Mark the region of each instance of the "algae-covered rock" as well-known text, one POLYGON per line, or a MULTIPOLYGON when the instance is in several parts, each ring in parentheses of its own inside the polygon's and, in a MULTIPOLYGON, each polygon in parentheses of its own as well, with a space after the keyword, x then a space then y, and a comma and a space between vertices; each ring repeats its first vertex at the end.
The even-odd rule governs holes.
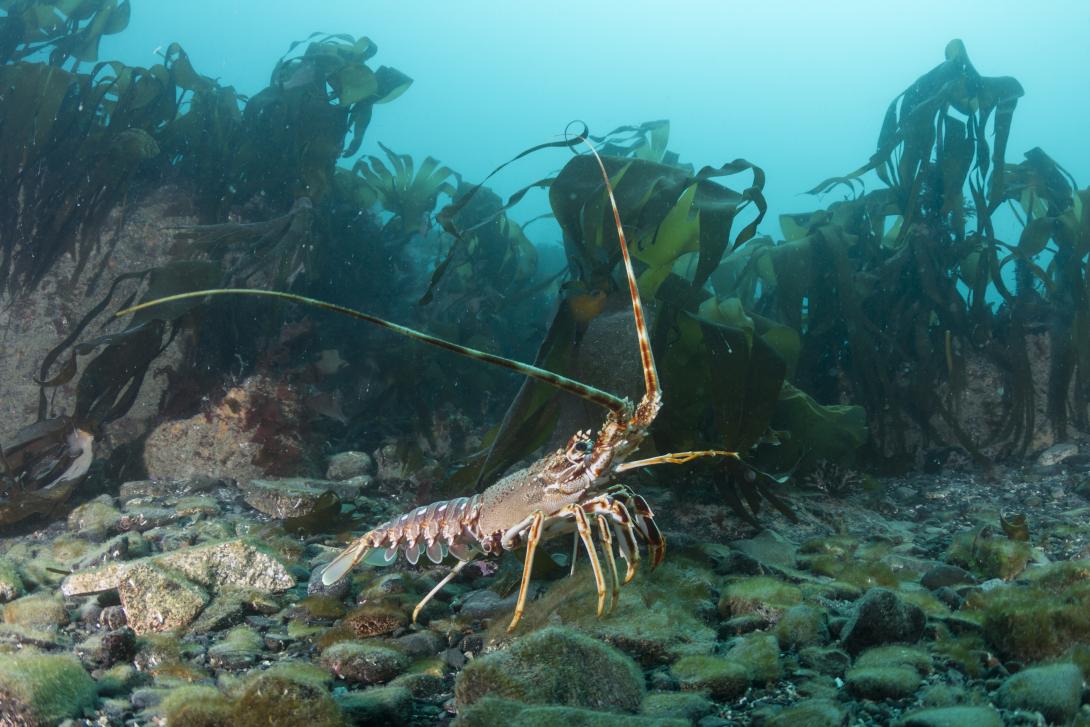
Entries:
POLYGON ((920 686, 921 678, 917 671, 909 667, 896 666, 853 668, 844 676, 847 687, 854 695, 860 698, 876 700, 885 699, 900 699, 912 695, 920 686))
POLYGON ((808 605, 801 604, 787 609, 775 626, 774 632, 782 649, 797 649, 808 646, 827 644, 830 637, 825 614, 822 610, 808 605))
POLYGON ((11 601, 22 596, 25 592, 25 587, 14 563, 10 560, 0 556, 0 603, 11 601))
POLYGON ((243 484, 242 489, 245 502, 258 511, 278 519, 294 518, 309 515, 318 508, 323 494, 327 491, 325 487, 315 486, 308 480, 301 478, 289 478, 285 479, 253 479, 243 484))
POLYGON ((1003 727, 1004 722, 1000 715, 994 708, 982 706, 955 706, 919 710, 910 713, 897 723, 898 727, 1003 727))
POLYGON ((514 641, 507 650, 489 654, 470 661, 459 675, 455 687, 455 696, 459 707, 473 704, 485 696, 496 696, 533 704, 558 704, 596 709, 636 712, 644 694, 643 674, 633 660, 614 648, 567 628, 550 627, 514 641))
POLYGON ((945 559, 950 563, 967 569, 985 579, 996 578, 1011 580, 1023 572, 1033 556, 1032 548, 1028 543, 1003 537, 981 537, 978 531, 957 534, 953 540, 945 559))
MULTIPOLYGON (((668 560, 651 575, 644 568, 631 583, 620 588, 620 601, 607 619, 596 616, 596 595, 589 568, 577 570, 574 576, 554 582, 544 596, 530 603, 519 627, 519 632, 528 632, 558 622, 619 648, 645 666, 669 664, 684 654, 709 653, 715 649, 716 633, 701 616, 715 614, 714 580, 709 571, 668 560)), ((486 641, 505 640, 510 611, 506 610, 489 629, 486 641)))
POLYGON ((764 576, 756 576, 735 581, 727 585, 724 589, 718 605, 720 615, 727 619, 753 613, 759 613, 774 620, 785 610, 799 603, 803 596, 798 587, 776 578, 764 576))
POLYGON ((81 536, 93 541, 102 541, 112 531, 116 530, 123 514, 112 505, 112 499, 107 495, 87 502, 73 509, 67 520, 68 528, 81 536))
POLYGON ((785 709, 768 718, 765 722, 766 727, 839 727, 845 722, 846 714, 842 707, 834 701, 827 699, 808 699, 785 709))
POLYGON ((346 451, 332 455, 329 460, 326 475, 326 479, 334 481, 341 481, 364 475, 370 475, 374 472, 375 466, 374 462, 370 455, 364 452, 354 451, 346 451))
POLYGON ((1026 669, 1008 678, 996 693, 996 701, 1001 707, 1038 712, 1049 722, 1060 724, 1068 723, 1075 715, 1081 703, 1083 688, 1083 675, 1077 666, 1068 662, 1026 669))
POLYGON ((1090 642, 1090 581, 1046 587, 1040 584, 1007 586, 971 596, 964 611, 980 615, 985 639, 989 646, 1005 658, 1029 662, 1060 656, 1073 644, 1090 642))
POLYGON ((736 641, 726 654, 727 658, 745 668, 756 683, 765 683, 775 681, 783 675, 783 668, 780 658, 780 651, 778 642, 775 636, 765 633, 754 633, 742 637, 736 641))
POLYGON ((651 692, 645 697, 641 705, 640 713, 647 717, 683 719, 695 723, 715 710, 715 704, 702 694, 691 692, 651 692))
POLYGON ((176 688, 164 697, 158 706, 158 710, 163 716, 168 726, 183 725, 187 727, 220 727, 231 724, 232 712, 230 700, 217 689, 209 686, 186 685, 176 688))
POLYGON ((413 698, 408 689, 395 686, 371 687, 362 691, 348 693, 337 697, 336 702, 350 723, 354 725, 366 725, 376 727, 399 727, 410 722, 413 712, 413 698))
POLYGON ((727 701, 735 698, 746 692, 750 679, 750 673, 745 666, 723 657, 708 655, 689 655, 681 658, 671 666, 671 674, 677 679, 681 689, 688 691, 706 692, 719 701, 727 701))
POLYGON ((6 604, 3 609, 4 622, 8 624, 33 627, 56 627, 68 624, 69 616, 61 600, 50 594, 42 593, 37 593, 18 599, 6 604))
POLYGON ((882 588, 872 588, 856 603, 848 622, 841 631, 841 640, 845 649, 851 653, 856 653, 869 646, 898 642, 915 643, 922 636, 926 620, 924 613, 918 606, 906 602, 893 591, 882 588))
POLYGON ((382 603, 367 603, 347 614, 339 625, 358 638, 368 638, 388 634, 398 630, 407 624, 409 620, 408 616, 403 609, 382 603))
POLYGON ((0 724, 25 725, 53 725, 66 718, 79 716, 83 710, 93 705, 96 697, 96 687, 94 681, 75 658, 68 656, 36 654, 0 654, 0 724))
POLYGON ((263 647, 263 640, 260 634, 248 626, 238 626, 229 631, 223 639, 209 648, 207 655, 209 666, 220 669, 238 670, 254 665, 263 647))
POLYGON ((802 665, 819 673, 831 676, 840 676, 847 670, 851 661, 850 656, 842 650, 830 647, 805 647, 798 652, 799 660, 802 665))
POLYGON ((399 651, 375 644, 357 641, 342 641, 323 651, 321 661, 334 675, 351 683, 370 684, 378 684, 388 682, 406 670, 409 665, 409 658, 399 651))
POLYGON ((639 716, 602 712, 567 706, 533 706, 510 700, 488 697, 475 704, 459 711, 458 719, 454 723, 454 727, 507 727, 512 724, 521 727, 554 727, 559 724, 568 727, 687 727, 692 723, 687 720, 662 717, 639 716))
POLYGON ((871 648, 860 654, 854 662, 854 667, 859 668, 882 667, 911 667, 923 677, 932 671, 932 661, 930 655, 924 650, 919 648, 900 645, 891 645, 871 648))
POLYGON ((327 687, 328 675, 320 668, 302 664, 282 663, 266 671, 255 674, 242 685, 232 706, 230 725, 234 727, 296 727, 301 724, 310 727, 340 727, 345 724, 344 718, 327 687))

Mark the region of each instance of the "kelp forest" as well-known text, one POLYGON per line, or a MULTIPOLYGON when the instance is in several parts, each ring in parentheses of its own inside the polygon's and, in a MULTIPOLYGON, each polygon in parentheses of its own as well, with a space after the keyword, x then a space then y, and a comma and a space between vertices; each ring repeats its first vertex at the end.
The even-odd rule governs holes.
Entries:
MULTIPOLYGON (((665 493, 655 506, 738 532, 810 518, 812 503, 871 502, 880 512, 899 478, 969 472, 983 488, 998 469, 1040 466, 1042 455, 1090 434, 1090 195, 1046 148, 1008 149, 1023 89, 1016 77, 978 72, 964 43, 953 39, 907 89, 892 88, 868 159, 849 159, 795 199, 799 211, 769 220, 761 159, 741 159, 725 137, 718 158, 685 159, 670 150, 670 121, 637 119, 612 131, 574 122, 551 139, 526 138, 524 148, 479 148, 496 175, 470 180, 440 160, 378 145, 381 153, 361 155, 371 119, 394 110, 420 69, 383 66, 382 39, 326 32, 303 37, 268 62, 268 85, 249 97, 197 67, 178 43, 163 48, 151 68, 101 58, 100 40, 127 30, 130 0, 0 0, 0 412, 0 530, 25 535, 70 518, 89 504, 188 480, 190 507, 209 507, 207 492, 235 481, 244 501, 269 517, 248 532, 275 543, 339 544, 393 515, 337 481, 325 464, 337 452, 368 453, 367 495, 397 503, 396 511, 472 496, 602 422, 602 409, 550 385, 341 316, 267 297, 191 297, 117 316, 134 305, 192 291, 245 288, 285 292, 352 308, 472 349, 527 363, 636 401, 644 385, 611 190, 631 255, 661 384, 662 409, 633 459, 707 449, 735 454, 625 473, 633 490, 665 493), (529 154, 556 160, 554 173, 528 179, 519 162, 529 154), (293 482, 314 501, 300 510, 268 482, 293 482), (526 221, 524 198, 547 196, 549 214, 526 221), (523 227, 556 229, 553 247, 532 244, 523 227), (522 189, 504 197, 488 187, 498 177, 522 189)), ((175 505, 121 511, 119 532, 151 534, 179 518, 175 505)), ((1021 542, 1028 505, 975 532, 976 540, 1021 542)), ((89 566, 57 558, 56 582, 89 566)), ((198 546, 206 537, 189 535, 175 544, 198 546)))

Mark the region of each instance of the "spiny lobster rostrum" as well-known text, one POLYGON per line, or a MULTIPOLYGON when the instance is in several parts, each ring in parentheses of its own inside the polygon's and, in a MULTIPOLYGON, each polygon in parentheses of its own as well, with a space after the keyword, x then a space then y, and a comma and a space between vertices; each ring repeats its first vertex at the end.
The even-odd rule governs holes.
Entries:
POLYGON ((414 623, 424 605, 479 554, 490 556, 525 546, 524 567, 517 602, 508 630, 514 630, 524 611, 535 550, 541 541, 574 531, 588 555, 597 590, 597 614, 603 616, 608 592, 615 606, 621 582, 613 552, 615 535, 618 550, 627 565, 623 583, 631 581, 640 562, 639 541, 645 542, 652 569, 664 559, 665 542, 647 502, 624 485, 614 483, 615 476, 627 470, 662 463, 683 463, 702 456, 736 456, 730 452, 714 450, 666 454, 629 462, 625 460, 641 445, 661 406, 659 381, 649 340, 645 317, 619 212, 605 167, 592 145, 583 139, 597 160, 613 212, 632 305, 645 385, 644 397, 635 403, 538 367, 471 349, 367 314, 325 302, 276 291, 241 289, 220 289, 196 291, 144 303, 117 314, 121 315, 157 304, 210 295, 261 295, 291 300, 348 315, 447 350, 511 369, 608 408, 605 422, 595 436, 589 431, 576 432, 565 449, 552 452, 528 467, 508 475, 479 494, 423 506, 384 523, 360 536, 320 571, 323 584, 329 585, 340 579, 359 562, 382 566, 393 562, 400 551, 414 565, 423 553, 436 564, 449 554, 459 562, 413 609, 414 623), (608 578, 603 574, 594 537, 596 525, 608 578))

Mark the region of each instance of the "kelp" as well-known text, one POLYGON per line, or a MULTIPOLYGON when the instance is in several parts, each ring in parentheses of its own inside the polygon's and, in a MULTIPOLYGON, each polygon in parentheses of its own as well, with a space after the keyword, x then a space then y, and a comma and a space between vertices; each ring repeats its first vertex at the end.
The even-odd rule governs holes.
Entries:
POLYGON ((62 66, 70 59, 75 64, 97 61, 101 36, 119 33, 129 24, 131 9, 129 0, 65 0, 0 0, 0 10, 7 14, 0 18, 0 64, 32 58, 48 52, 49 65, 62 66))

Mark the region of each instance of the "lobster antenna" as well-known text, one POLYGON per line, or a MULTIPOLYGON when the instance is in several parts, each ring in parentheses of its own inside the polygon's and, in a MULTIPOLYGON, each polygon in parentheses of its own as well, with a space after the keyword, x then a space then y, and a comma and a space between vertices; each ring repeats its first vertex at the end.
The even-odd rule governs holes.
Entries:
POLYGON ((235 288, 220 288, 187 292, 144 302, 117 312, 114 317, 120 317, 156 306, 177 301, 216 295, 259 296, 276 298, 319 308, 362 320, 402 335, 445 350, 509 369, 598 404, 620 415, 628 412, 631 406, 627 400, 553 372, 531 365, 457 344, 386 320, 373 315, 335 304, 294 294, 270 290, 235 288))
POLYGON ((586 137, 582 135, 581 139, 593 155, 599 167, 611 205, 623 260, 633 309, 634 319, 639 345, 646 392, 641 403, 640 409, 651 407, 657 409, 661 399, 660 386, 647 328, 645 315, 637 285, 632 262, 621 220, 618 206, 610 180, 602 159, 595 148, 586 137))

